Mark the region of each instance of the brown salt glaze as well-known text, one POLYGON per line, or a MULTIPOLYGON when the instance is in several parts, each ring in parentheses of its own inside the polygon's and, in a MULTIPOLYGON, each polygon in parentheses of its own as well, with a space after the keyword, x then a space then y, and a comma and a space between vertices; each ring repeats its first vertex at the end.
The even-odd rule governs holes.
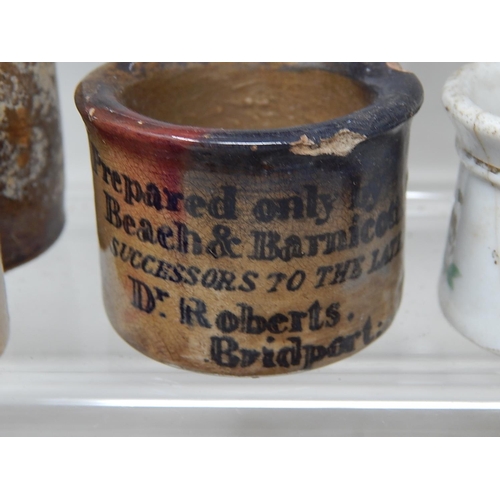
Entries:
POLYGON ((37 256, 48 248, 59 236, 64 224, 63 205, 63 167, 62 144, 59 120, 59 110, 54 63, 0 63, 0 237, 2 244, 4 267, 8 270, 37 256))
POLYGON ((87 127, 90 140, 105 307, 113 326, 130 345, 158 361, 201 372, 234 375, 278 374, 319 367, 352 355, 380 336, 389 327, 400 302, 403 278, 402 258, 407 150, 410 120, 422 103, 422 89, 415 76, 384 64, 286 63, 248 64, 115 63, 104 66, 87 76, 76 91, 76 103, 87 127))

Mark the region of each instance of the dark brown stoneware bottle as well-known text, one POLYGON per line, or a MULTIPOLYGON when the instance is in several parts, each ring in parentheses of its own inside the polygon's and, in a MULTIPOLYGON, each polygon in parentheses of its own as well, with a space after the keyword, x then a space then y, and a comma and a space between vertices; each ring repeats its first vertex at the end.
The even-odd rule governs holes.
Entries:
POLYGON ((0 63, 0 236, 4 266, 7 270, 34 258, 44 251, 57 239, 64 225, 63 202, 63 161, 58 99, 54 63, 0 63))

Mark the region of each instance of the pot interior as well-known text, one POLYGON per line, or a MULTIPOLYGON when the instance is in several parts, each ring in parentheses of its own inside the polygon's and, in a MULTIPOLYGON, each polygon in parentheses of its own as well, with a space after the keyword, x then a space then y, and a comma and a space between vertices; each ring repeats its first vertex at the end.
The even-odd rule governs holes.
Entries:
POLYGON ((175 64, 168 68, 153 73, 125 88, 119 97, 122 104, 143 115, 162 121, 178 125, 225 129, 253 130, 285 128, 322 122, 352 113, 369 105, 373 98, 369 89, 362 84, 345 76, 317 68, 294 65, 237 63, 175 64))

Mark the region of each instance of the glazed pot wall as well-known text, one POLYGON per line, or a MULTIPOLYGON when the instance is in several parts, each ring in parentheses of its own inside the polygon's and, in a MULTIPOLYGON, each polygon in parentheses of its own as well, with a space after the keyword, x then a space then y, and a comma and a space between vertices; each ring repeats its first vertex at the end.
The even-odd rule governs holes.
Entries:
POLYGON ((479 345, 488 349, 500 352, 500 338, 496 327, 500 322, 500 311, 498 307, 498 282, 500 275, 500 261, 499 257, 500 239, 499 225, 500 217, 500 194, 496 179, 499 174, 489 171, 470 156, 461 162, 456 191, 456 197, 453 209, 439 288, 440 304, 447 318, 465 336, 479 345))
POLYGON ((139 351, 162 362, 202 372, 236 375, 278 374, 319 367, 352 355, 379 337, 391 323, 401 300, 403 275, 404 212, 409 119, 387 131, 349 143, 346 149, 319 153, 310 147, 307 127, 297 134, 295 141, 271 145, 224 143, 212 132, 209 143, 202 144, 207 131, 191 132, 202 140, 192 143, 159 137, 123 136, 100 124, 96 111, 85 115, 91 146, 105 306, 110 320, 122 337, 139 351))
POLYGON ((64 224, 63 205, 63 166, 62 145, 59 120, 59 108, 54 63, 0 63, 0 236, 2 243, 4 268, 8 269, 34 258, 50 246, 58 237, 64 224))

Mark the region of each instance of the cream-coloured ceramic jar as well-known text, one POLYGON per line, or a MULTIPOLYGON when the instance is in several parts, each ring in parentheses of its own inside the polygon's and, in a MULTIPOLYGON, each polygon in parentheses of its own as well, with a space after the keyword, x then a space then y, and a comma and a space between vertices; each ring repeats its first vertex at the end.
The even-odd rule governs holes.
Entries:
POLYGON ((456 130, 456 146, 460 160, 460 167, 456 189, 456 198, 451 218, 447 244, 439 286, 440 303, 445 316, 458 331, 481 347, 500 353, 500 124, 500 63, 476 63, 465 66, 448 79, 443 89, 443 101, 456 130))

